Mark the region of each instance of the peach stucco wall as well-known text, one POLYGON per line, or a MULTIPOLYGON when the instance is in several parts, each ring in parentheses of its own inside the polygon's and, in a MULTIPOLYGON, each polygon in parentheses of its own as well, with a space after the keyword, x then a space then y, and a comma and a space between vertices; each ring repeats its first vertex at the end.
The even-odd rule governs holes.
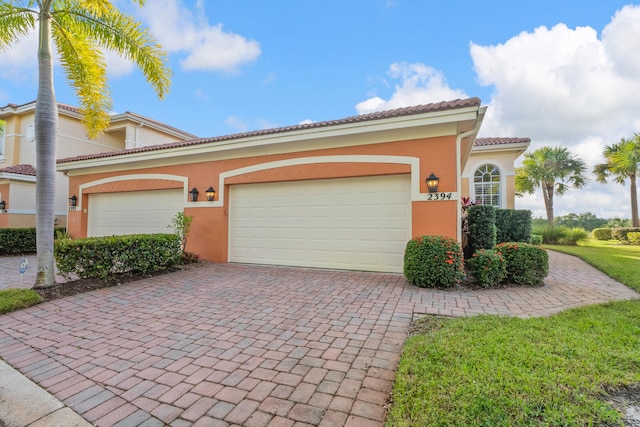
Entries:
MULTIPOLYGON (((187 189, 195 187, 203 194, 205 189, 211 186, 217 189, 219 198, 220 173, 270 162, 304 157, 342 155, 377 155, 418 157, 420 161, 420 192, 427 192, 424 179, 433 171, 440 177, 440 192, 457 192, 455 136, 349 147, 326 149, 231 159, 181 165, 173 165, 116 172, 90 174, 70 177, 70 195, 79 193, 80 185, 116 176, 140 174, 168 174, 188 178, 187 189)), ((355 163, 327 163, 289 166, 258 171, 230 177, 225 180, 225 199, 222 207, 190 207, 185 195, 185 214, 193 217, 192 227, 186 249, 212 261, 223 262, 228 261, 228 186, 233 184, 385 175, 410 174, 410 165, 390 163, 355 163)), ((430 202, 414 201, 412 207, 412 232, 414 236, 436 234, 457 238, 457 201, 446 201, 430 202)), ((87 225, 88 193, 120 191, 132 191, 182 187, 182 182, 146 179, 117 181, 85 188, 82 197, 82 209, 68 214, 68 231, 74 237, 86 237, 87 225)))

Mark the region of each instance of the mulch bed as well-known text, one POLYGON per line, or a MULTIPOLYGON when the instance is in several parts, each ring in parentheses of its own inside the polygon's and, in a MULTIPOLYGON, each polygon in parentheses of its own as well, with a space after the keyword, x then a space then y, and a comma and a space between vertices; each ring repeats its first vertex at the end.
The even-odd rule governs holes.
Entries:
POLYGON ((159 271, 152 274, 141 275, 121 274, 104 280, 91 278, 70 280, 64 283, 59 283, 50 287, 44 288, 32 289, 45 301, 50 301, 65 297, 79 294, 104 288, 112 287, 159 275, 195 268, 208 264, 209 262, 200 260, 200 261, 188 264, 181 265, 177 267, 166 270, 159 271))

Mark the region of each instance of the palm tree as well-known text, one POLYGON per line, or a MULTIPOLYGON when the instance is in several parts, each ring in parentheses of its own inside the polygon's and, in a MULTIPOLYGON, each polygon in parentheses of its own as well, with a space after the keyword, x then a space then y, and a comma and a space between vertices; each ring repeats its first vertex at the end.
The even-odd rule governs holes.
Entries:
MULTIPOLYGON (((53 78, 53 55, 52 42, 55 43, 63 70, 80 100, 80 109, 89 137, 94 138, 100 135, 108 125, 111 99, 106 80, 106 66, 102 49, 109 49, 134 62, 140 69, 161 100, 167 92, 170 84, 170 71, 166 64, 166 55, 147 30, 131 17, 118 10, 109 0, 15 0, 0 2, 0 49, 4 50, 34 31, 38 33, 38 87, 35 118, 36 152, 36 222, 38 270, 34 287, 47 287, 55 284, 53 245, 55 178, 55 152, 57 136, 58 115, 53 78)), ((146 0, 134 0, 139 6, 143 6, 146 0)))
POLYGON ((566 147, 551 147, 545 146, 533 152, 524 154, 523 166, 516 169, 515 187, 518 195, 524 193, 533 194, 538 187, 542 188, 548 224, 554 226, 554 218, 553 203, 555 194, 562 195, 572 187, 577 188, 584 187, 586 180, 584 174, 586 167, 585 162, 575 156, 571 155, 566 147))
POLYGON ((630 184, 632 227, 640 227, 640 222, 638 212, 637 189, 636 181, 637 175, 640 170, 640 133, 634 133, 634 137, 631 139, 622 138, 619 142, 605 147, 603 151, 603 156, 606 162, 595 165, 593 172, 599 182, 606 183, 608 177, 613 176, 616 182, 623 186, 628 177, 630 184))

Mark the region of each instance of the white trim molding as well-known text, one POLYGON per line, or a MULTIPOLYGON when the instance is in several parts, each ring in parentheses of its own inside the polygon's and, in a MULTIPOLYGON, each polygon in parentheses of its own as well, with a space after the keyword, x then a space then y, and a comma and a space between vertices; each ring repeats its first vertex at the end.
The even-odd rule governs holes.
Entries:
POLYGON ((188 200, 188 177, 176 175, 164 174, 131 174, 127 175, 121 175, 97 180, 86 183, 79 186, 78 204, 76 208, 78 210, 82 210, 82 196, 85 189, 95 186, 109 183, 133 180, 160 180, 177 181, 183 183, 183 188, 185 204, 185 207, 189 207, 194 203, 187 205, 185 200, 188 200))

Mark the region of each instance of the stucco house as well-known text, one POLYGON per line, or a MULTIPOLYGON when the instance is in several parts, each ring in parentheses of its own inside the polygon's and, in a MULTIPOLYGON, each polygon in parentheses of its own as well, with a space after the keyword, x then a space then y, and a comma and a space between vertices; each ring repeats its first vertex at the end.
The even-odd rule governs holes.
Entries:
MULTIPOLYGON (((6 123, 4 132, 0 134, 0 208, 0 228, 31 227, 35 226, 35 192, 36 172, 34 168, 36 161, 34 117, 35 119, 35 101, 21 105, 9 104, 0 108, 0 119, 6 123)), ((197 136, 131 112, 111 115, 111 123, 102 136, 94 140, 89 139, 81 122, 79 110, 74 107, 58 103, 59 115, 58 140, 56 154, 56 158, 116 151, 183 140, 192 140, 197 136)), ((56 222, 61 225, 66 225, 69 182, 67 178, 60 172, 56 178, 56 222)))
POLYGON ((57 169, 69 177, 68 198, 77 197, 77 206, 68 207, 68 232, 75 237, 164 232, 175 214, 180 211, 194 218, 186 249, 214 262, 234 262, 394 272, 402 271, 404 247, 411 237, 421 235, 445 235, 460 240, 460 202, 464 195, 503 207, 513 207, 514 160, 530 145, 527 138, 476 138, 486 111, 477 97, 354 116, 343 119, 137 148, 98 154, 90 154, 58 160, 57 169))

